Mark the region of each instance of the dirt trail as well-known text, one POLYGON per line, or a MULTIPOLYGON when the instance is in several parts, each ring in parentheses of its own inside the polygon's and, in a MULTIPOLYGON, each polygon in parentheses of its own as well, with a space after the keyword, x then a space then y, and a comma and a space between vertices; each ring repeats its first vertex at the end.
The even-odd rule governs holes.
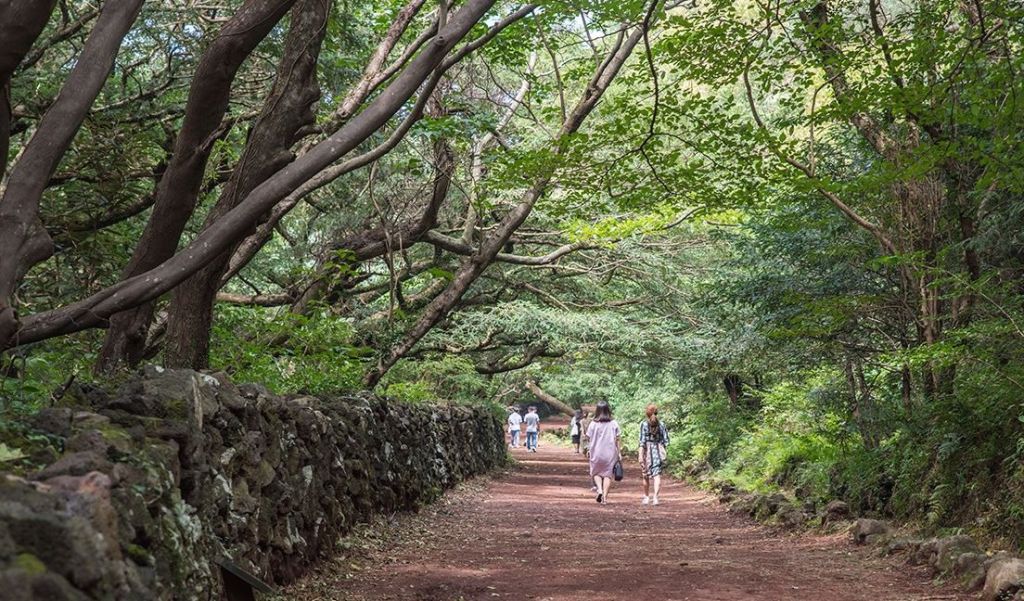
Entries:
POLYGON ((624 600, 678 601, 789 600, 826 601, 966 600, 972 597, 932 584, 922 570, 901 565, 900 560, 871 558, 839 537, 779 534, 723 509, 715 500, 679 482, 668 482, 659 507, 640 506, 641 484, 635 464, 627 465, 625 480, 613 489, 608 506, 598 505, 587 487, 587 462, 569 449, 542 443, 538 453, 512 452, 519 464, 505 475, 446 497, 445 501, 403 521, 391 534, 395 539, 368 557, 336 559, 286 592, 287 599, 466 601, 503 599, 565 601, 601 601, 624 600))

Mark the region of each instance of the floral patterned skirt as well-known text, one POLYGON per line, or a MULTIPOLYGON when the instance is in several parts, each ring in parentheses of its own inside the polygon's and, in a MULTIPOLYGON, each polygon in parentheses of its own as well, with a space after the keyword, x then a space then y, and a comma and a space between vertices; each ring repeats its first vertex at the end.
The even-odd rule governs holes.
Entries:
POLYGON ((664 459, 661 444, 653 442, 646 442, 643 449, 641 466, 644 479, 661 475, 663 466, 664 459))

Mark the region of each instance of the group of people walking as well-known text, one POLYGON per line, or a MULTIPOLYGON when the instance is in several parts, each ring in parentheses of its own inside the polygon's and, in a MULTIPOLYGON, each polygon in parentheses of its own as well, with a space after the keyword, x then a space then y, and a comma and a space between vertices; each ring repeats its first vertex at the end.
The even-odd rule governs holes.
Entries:
POLYGON ((540 419, 535 406, 530 406, 525 416, 520 415, 518 409, 514 407, 510 407, 510 412, 508 418, 508 425, 510 437, 510 446, 513 448, 519 448, 521 430, 525 427, 526 433, 526 450, 529 452, 536 452, 539 436, 539 429, 540 419))
MULTIPOLYGON (((570 434, 575 454, 586 454, 589 461, 589 473, 594 485, 591 489, 598 503, 607 504, 613 480, 622 479, 622 465, 621 430, 607 401, 598 401, 592 418, 587 411, 577 409, 570 423, 570 434)), ((658 407, 652 404, 647 406, 644 419, 639 427, 638 457, 644 484, 644 493, 640 503, 658 505, 661 486, 661 477, 669 440, 668 430, 658 417, 658 407)), ((530 452, 536 452, 540 419, 535 407, 531 406, 524 418, 516 409, 509 412, 508 424, 512 448, 518 448, 520 432, 525 423, 527 435, 526 449, 530 452)))

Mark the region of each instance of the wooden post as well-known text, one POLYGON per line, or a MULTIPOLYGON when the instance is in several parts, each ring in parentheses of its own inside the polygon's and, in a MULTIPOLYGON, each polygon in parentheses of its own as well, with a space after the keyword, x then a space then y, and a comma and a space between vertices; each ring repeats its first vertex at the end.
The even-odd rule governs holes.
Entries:
POLYGON ((276 590, 253 574, 239 565, 227 558, 221 558, 215 562, 220 568, 220 572, 223 585, 223 598, 227 601, 256 601, 254 591, 272 594, 277 594, 276 590))

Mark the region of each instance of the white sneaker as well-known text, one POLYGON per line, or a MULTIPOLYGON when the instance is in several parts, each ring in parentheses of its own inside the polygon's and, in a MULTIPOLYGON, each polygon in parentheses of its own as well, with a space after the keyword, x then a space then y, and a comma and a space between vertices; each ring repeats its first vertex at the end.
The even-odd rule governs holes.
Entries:
POLYGON ((650 499, 648 496, 644 496, 642 499, 642 505, 647 505, 650 503, 650 499))
POLYGON ((653 499, 651 503, 653 505, 659 505, 659 501, 657 497, 653 497, 653 499))

